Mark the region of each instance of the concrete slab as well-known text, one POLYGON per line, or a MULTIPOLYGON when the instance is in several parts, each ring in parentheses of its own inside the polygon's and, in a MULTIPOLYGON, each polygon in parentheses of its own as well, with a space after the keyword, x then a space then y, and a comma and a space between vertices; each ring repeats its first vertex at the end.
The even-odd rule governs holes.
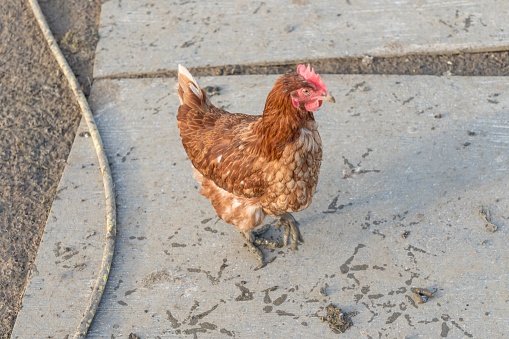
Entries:
POLYGON ((249 1, 198 1, 110 0, 103 3, 101 13, 100 38, 97 49, 94 74, 95 78, 137 74, 147 74, 176 69, 178 63, 191 67, 245 64, 287 63, 315 58, 331 58, 368 55, 377 56, 388 56, 412 53, 447 53, 461 51, 500 50, 509 47, 509 31, 505 21, 509 14, 509 2, 502 0, 472 1, 440 0, 406 1, 359 0, 311 2, 307 0, 249 1))
POLYGON ((58 192, 50 212, 43 237, 23 300, 12 334, 12 338, 62 338, 75 332, 86 306, 101 263, 106 218, 103 183, 92 141, 87 135, 86 123, 82 119, 61 180, 58 187, 58 192))
MULTIPOLYGON (((118 197, 118 239, 110 279, 89 338, 127 337, 131 332, 145 338, 182 336, 292 338, 297 333, 306 338, 337 338, 321 319, 329 302, 357 315, 352 318, 354 325, 345 333, 344 338, 375 337, 408 338, 451 337, 498 338, 508 334, 509 292, 507 239, 508 235, 509 85, 505 78, 467 78, 384 76, 323 76, 338 104, 325 106, 317 114, 324 146, 324 159, 318 190, 311 208, 296 214, 306 242, 294 253, 287 249, 266 252, 277 260, 256 272, 257 259, 244 247, 241 234, 217 218, 211 205, 198 193, 190 165, 181 146, 175 120, 178 99, 174 93, 175 79, 95 80, 90 100, 111 161, 118 197), (423 305, 414 303, 409 289, 415 286, 438 290, 435 297, 423 305), (499 230, 488 233, 477 209, 487 205, 499 230)), ((231 111, 260 113, 275 76, 238 76, 198 79, 202 86, 215 85, 222 89, 211 101, 231 111)), ((77 175, 82 169, 68 167, 77 175)), ((77 145, 87 139, 77 139, 77 145)))

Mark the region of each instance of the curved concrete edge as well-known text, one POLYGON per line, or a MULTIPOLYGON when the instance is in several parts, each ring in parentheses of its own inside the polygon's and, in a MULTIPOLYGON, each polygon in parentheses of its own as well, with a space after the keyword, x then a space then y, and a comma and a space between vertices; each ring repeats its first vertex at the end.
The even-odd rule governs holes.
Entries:
POLYGON ((103 185, 92 141, 88 136, 86 122, 82 119, 52 206, 30 278, 12 334, 12 338, 37 338, 64 337, 75 332, 86 306, 101 263, 106 217, 103 185))

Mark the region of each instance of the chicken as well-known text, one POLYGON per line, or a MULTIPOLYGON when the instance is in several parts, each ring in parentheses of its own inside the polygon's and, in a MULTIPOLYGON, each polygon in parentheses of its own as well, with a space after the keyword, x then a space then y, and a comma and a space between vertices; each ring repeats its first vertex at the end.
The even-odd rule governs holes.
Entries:
POLYGON ((178 110, 177 121, 184 148, 194 168, 194 177, 201 185, 200 193, 210 200, 218 216, 238 229, 245 237, 247 246, 258 257, 260 264, 257 269, 265 266, 266 262, 258 246, 265 245, 276 247, 287 246, 290 238, 293 251, 297 249, 298 243, 303 242, 298 223, 290 213, 300 211, 308 207, 311 202, 316 189, 322 157, 322 144, 313 113, 321 106, 323 101, 335 102, 321 78, 310 66, 299 65, 296 72, 283 75, 277 79, 273 88, 268 94, 262 115, 232 114, 214 106, 187 69, 179 64, 178 73, 178 93, 181 105, 178 110), (261 237, 267 226, 261 226, 266 215, 280 219, 276 226, 284 228, 283 243, 269 241, 261 237))

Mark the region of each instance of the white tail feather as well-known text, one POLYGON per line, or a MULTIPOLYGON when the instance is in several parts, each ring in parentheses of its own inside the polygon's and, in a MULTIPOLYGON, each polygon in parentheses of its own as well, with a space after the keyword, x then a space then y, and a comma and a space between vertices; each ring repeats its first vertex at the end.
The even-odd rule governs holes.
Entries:
POLYGON ((178 72, 179 84, 182 89, 183 89, 185 93, 187 89, 186 86, 186 82, 188 82, 188 87, 195 95, 201 99, 203 99, 202 94, 200 87, 197 82, 194 78, 190 73, 187 68, 179 64, 178 67, 178 72), (185 80, 181 78, 183 77, 187 78, 187 81, 183 81, 185 80))
POLYGON ((180 65, 178 67, 178 93, 181 105, 187 105, 193 108, 203 112, 209 110, 211 104, 207 96, 201 89, 197 82, 187 69, 184 66, 180 65))

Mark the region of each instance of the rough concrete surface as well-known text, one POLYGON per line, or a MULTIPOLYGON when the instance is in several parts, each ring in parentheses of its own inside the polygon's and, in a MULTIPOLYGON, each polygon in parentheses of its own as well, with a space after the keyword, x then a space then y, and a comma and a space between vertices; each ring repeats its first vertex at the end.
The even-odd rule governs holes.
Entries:
POLYGON ((506 18, 509 14, 509 2, 502 0, 476 1, 443 1, 439 0, 407 1, 356 0, 311 2, 307 0, 249 1, 172 1, 156 1, 152 0, 136 1, 112 0, 104 2, 101 15, 100 38, 96 54, 94 77, 104 77, 155 73, 175 69, 178 62, 191 67, 218 66, 226 64, 280 64, 311 59, 369 55, 374 56, 400 55, 410 53, 449 53, 461 51, 506 50, 509 45, 509 32, 506 28, 506 18))
MULTIPOLYGON (((325 152, 321 179, 313 205, 307 210, 297 214, 306 241, 295 254, 285 249, 271 253, 277 259, 261 271, 252 271, 257 262, 244 246, 242 237, 230 226, 218 220, 210 204, 198 194, 189 163, 180 145, 175 122, 177 99, 172 90, 174 80, 97 81, 96 93, 103 93, 94 105, 113 165, 119 197, 119 243, 108 289, 90 337, 107 335, 124 336, 132 332, 146 337, 206 333, 211 336, 251 336, 290 337, 297 331, 307 337, 331 337, 335 335, 319 319, 328 303, 335 303, 348 312, 359 312, 347 337, 388 335, 388 337, 437 335, 456 337, 463 335, 500 337, 509 331, 508 324, 500 321, 508 312, 508 276, 503 264, 508 260, 506 248, 507 226, 507 172, 509 137, 507 82, 503 79, 468 78, 356 77, 326 76, 325 81, 339 100, 335 106, 326 106, 316 115, 321 127, 325 152), (436 297, 426 304, 417 305, 409 299, 411 286, 438 289, 436 297), (487 233, 477 211, 479 205, 488 205, 500 230, 495 233, 487 233), (411 232, 405 240, 401 236, 405 231, 411 232)), ((214 102, 230 110, 254 113, 260 112, 275 76, 204 78, 201 86, 213 85, 221 88, 221 95, 213 97, 214 102)))
MULTIPOLYGON (((310 208, 296 215, 306 242, 294 253, 287 249, 265 251, 277 260, 256 272, 257 259, 244 247, 241 235, 231 227, 218 219, 209 203, 198 193, 189 162, 180 144, 175 118, 178 100, 174 93, 174 79, 103 80, 95 82, 92 91, 92 103, 111 163, 118 197, 118 241, 109 283, 89 337, 127 337, 131 332, 145 338, 201 335, 212 337, 291 337, 296 331, 306 337, 333 337, 337 336, 320 319, 330 302, 352 315, 353 326, 344 334, 347 338, 370 337, 503 337, 509 330, 505 319, 509 309, 506 239, 508 218, 507 172, 509 137, 507 83, 504 78, 467 78, 383 76, 323 76, 337 100, 336 105, 325 106, 317 114, 324 146, 324 158, 318 191, 310 208), (417 304, 410 290, 411 286, 436 290, 436 295, 424 304, 417 304), (478 212, 479 206, 487 206, 498 229, 495 233, 487 232, 478 212)), ((274 76, 199 78, 201 86, 214 85, 222 89, 211 101, 229 110, 256 113, 261 111, 267 93, 275 80, 274 76)), ((27 333, 40 333, 41 329, 26 327, 27 333)))

